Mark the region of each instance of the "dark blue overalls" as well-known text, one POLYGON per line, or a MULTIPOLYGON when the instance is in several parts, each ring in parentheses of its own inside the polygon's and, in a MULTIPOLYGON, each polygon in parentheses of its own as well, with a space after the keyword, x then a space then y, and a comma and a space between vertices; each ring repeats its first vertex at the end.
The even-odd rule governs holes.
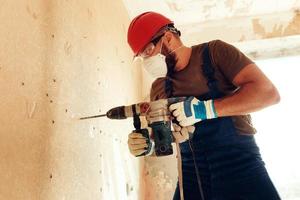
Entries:
MULTIPOLYGON (((181 155, 182 159, 182 171, 184 194, 184 200, 203 200, 202 196, 207 200, 278 200, 280 198, 266 170, 257 145, 253 135, 241 134, 236 130, 231 117, 222 117, 214 119, 202 121, 195 124, 195 131, 191 139, 180 144, 181 155), (200 181, 197 181, 197 171, 198 173, 200 181), (198 170, 195 170, 195 163, 198 170)), ((215 99, 225 96, 218 90, 217 81, 214 76, 214 70, 211 63, 208 46, 206 43, 203 55, 203 73, 206 78, 209 89, 208 93, 197 97, 201 100, 215 99)), ((174 195, 173 200, 180 200, 179 187, 177 183, 177 187, 174 195)))

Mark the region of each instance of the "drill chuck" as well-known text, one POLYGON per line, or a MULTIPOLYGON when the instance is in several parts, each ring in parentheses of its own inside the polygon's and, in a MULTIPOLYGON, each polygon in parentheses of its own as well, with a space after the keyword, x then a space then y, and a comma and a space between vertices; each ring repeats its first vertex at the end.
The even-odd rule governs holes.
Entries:
POLYGON ((107 117, 111 119, 126 119, 127 117, 125 113, 125 106, 118 106, 120 107, 116 107, 109 110, 106 114, 107 117))

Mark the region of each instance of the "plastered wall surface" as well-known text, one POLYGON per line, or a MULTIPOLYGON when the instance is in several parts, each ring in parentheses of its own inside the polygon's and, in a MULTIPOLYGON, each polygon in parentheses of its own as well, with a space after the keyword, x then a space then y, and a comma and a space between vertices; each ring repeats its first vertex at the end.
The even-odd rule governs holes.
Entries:
POLYGON ((0 5, 0 142, 0 199, 25 200, 45 199, 57 200, 82 199, 86 200, 103 199, 138 199, 143 192, 139 185, 139 160, 131 156, 127 148, 127 135, 132 129, 131 120, 117 121, 105 119, 95 119, 79 121, 78 117, 103 113, 115 106, 134 103, 141 100, 141 82, 139 69, 131 64, 132 56, 126 41, 126 34, 129 18, 122 2, 118 0, 88 0, 84 1, 76 0, 55 0, 51 1, 35 0, 21 0, 17 1, 3 0, 0 5))

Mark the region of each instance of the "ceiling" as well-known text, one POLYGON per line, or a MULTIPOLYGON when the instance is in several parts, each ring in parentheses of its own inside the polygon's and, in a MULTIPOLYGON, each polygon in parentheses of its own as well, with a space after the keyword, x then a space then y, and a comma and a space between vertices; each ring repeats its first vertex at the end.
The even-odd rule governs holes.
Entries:
POLYGON ((280 12, 291 10, 300 9, 300 0, 284 0, 286 1, 278 0, 211 0, 123 0, 131 18, 143 12, 151 10, 159 12, 165 15, 174 20, 177 25, 184 25, 192 23, 201 22, 211 20, 215 20, 227 18, 234 18, 244 16, 254 16, 258 15, 275 13, 280 12))
POLYGON ((283 52, 295 53, 300 54, 299 48, 300 44, 300 0, 215 0, 123 0, 131 19, 141 13, 148 11, 155 11, 165 15, 174 21, 175 25, 182 33, 182 39, 186 44, 190 45, 204 41, 216 39, 221 39, 233 43, 237 43, 243 47, 252 46, 246 50, 252 52, 261 49, 260 52, 254 52, 253 55, 259 57, 270 57, 278 54, 283 55, 283 52), (273 43, 282 48, 276 49, 277 53, 267 53, 263 48, 273 49, 273 43), (293 47, 289 46, 294 43, 293 47), (247 44, 251 41, 251 45, 247 44))

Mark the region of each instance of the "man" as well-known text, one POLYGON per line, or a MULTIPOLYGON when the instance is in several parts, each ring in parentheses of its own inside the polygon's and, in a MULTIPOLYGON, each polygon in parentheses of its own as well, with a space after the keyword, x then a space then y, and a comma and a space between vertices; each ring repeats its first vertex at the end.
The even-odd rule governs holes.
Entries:
MULTIPOLYGON (((184 46, 180 38, 180 32, 174 26, 173 22, 161 14, 153 12, 146 12, 133 19, 128 30, 128 42, 135 55, 142 57, 145 69, 156 79, 152 85, 150 96, 151 100, 156 100, 176 96, 185 96, 189 97, 186 101, 174 104, 169 108, 181 126, 174 126, 174 136, 180 148, 182 172, 182 183, 178 184, 174 195, 174 199, 184 198, 188 200, 193 199, 236 200, 240 199, 255 200, 276 200, 280 198, 265 168, 253 135, 256 131, 252 125, 249 113, 260 110, 266 107, 279 102, 280 96, 272 83, 254 63, 236 48, 220 40, 216 40, 190 47, 184 46), (179 193, 180 188, 184 190, 179 193)), ((130 133, 128 141, 129 149, 133 155, 139 155, 146 151, 148 146, 141 134, 137 133, 130 133)))

